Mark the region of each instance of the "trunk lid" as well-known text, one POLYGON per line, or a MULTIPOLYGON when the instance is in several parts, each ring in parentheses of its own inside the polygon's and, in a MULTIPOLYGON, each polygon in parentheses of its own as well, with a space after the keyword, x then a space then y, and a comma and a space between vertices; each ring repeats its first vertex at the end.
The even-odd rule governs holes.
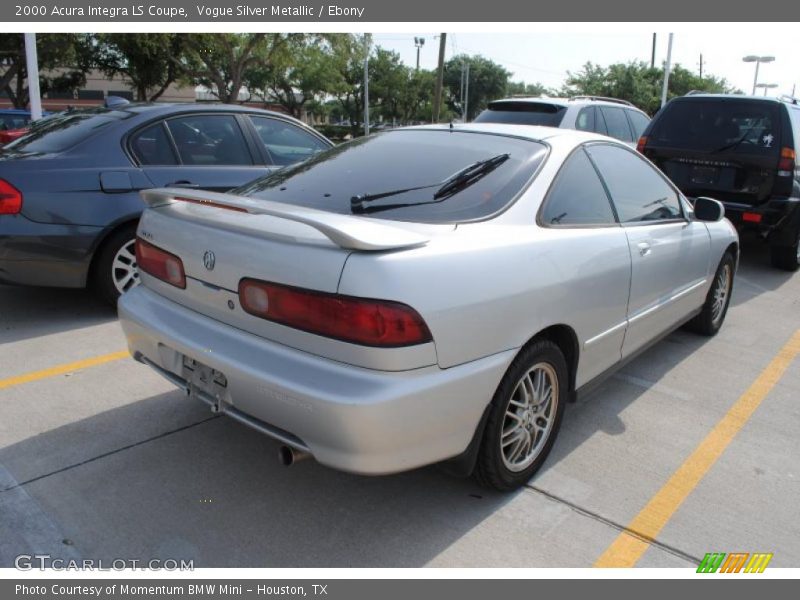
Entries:
MULTIPOLYGON (((240 329, 289 346, 345 362, 379 368, 386 362, 393 370, 420 367, 420 353, 406 347, 377 352, 288 327, 250 315, 242 309, 238 296, 239 281, 245 277, 322 292, 336 293, 347 258, 353 252, 386 252, 419 246, 427 242, 427 237, 412 227, 395 226, 372 219, 337 214, 213 192, 160 189, 141 192, 148 205, 141 218, 138 231, 140 238, 180 258, 185 272, 186 288, 182 289, 143 273, 142 284, 167 298, 202 314, 240 329)), ((424 352, 424 364, 431 364, 434 356, 432 348, 424 352)))

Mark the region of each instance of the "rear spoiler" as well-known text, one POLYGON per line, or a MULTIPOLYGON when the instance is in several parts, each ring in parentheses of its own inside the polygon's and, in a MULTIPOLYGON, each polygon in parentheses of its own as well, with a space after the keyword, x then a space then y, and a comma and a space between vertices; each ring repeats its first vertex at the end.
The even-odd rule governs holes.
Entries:
POLYGON ((363 217, 340 214, 271 201, 250 198, 229 194, 181 188, 159 188, 140 191, 141 196, 149 207, 155 208, 179 201, 202 205, 212 208, 226 209, 256 215, 267 215, 300 223, 312 227, 324 235, 332 242, 342 248, 363 251, 376 251, 409 248, 424 245, 429 239, 415 232, 363 217))

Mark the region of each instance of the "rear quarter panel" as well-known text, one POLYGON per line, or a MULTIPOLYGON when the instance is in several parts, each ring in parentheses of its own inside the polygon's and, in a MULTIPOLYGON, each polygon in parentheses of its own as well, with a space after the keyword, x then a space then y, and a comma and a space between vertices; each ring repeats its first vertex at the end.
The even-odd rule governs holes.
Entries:
POLYGON ((627 272, 627 243, 622 233, 610 244, 606 235, 602 245, 597 243, 602 230, 544 230, 535 225, 476 224, 471 226, 461 226, 452 234, 439 237, 425 247, 402 252, 379 254, 353 253, 345 266, 339 287, 340 293, 397 300, 408 304, 420 312, 432 332, 439 366, 446 368, 500 352, 521 347, 538 332, 551 325, 564 324, 573 328, 580 344, 618 323, 624 322, 628 290, 626 283, 611 273, 627 272))

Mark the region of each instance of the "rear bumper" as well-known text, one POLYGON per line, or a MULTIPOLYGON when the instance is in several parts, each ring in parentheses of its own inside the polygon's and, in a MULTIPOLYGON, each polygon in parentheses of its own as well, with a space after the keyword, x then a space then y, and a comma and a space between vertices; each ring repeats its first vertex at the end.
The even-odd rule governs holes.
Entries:
POLYGON ((0 216, 0 282, 16 284, 61 287, 85 287, 92 251, 97 238, 103 230, 99 227, 64 224, 45 224, 31 221, 20 215, 13 216, 0 216))
POLYGON ((451 458, 465 451, 499 382, 515 354, 513 350, 447 369, 433 367, 397 372, 376 371, 335 362, 271 342, 196 313, 141 286, 120 298, 119 315, 131 353, 137 360, 148 363, 181 387, 188 387, 184 357, 191 358, 225 375, 227 386, 217 388, 217 400, 205 393, 202 398, 234 417, 283 442, 308 451, 322 464, 346 471, 373 475, 404 471, 451 458))
POLYGON ((780 243, 784 235, 790 238, 800 225, 800 199, 794 198, 774 198, 760 205, 753 205, 730 202, 722 202, 725 207, 726 215, 738 229, 750 229, 755 230, 765 236, 769 236, 771 242, 780 243))

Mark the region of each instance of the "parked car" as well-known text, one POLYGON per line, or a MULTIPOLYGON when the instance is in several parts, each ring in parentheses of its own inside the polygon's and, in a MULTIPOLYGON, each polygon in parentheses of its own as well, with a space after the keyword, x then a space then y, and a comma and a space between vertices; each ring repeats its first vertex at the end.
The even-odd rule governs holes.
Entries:
POLYGON ((639 150, 665 172, 688 197, 713 196, 725 205, 727 215, 737 227, 756 231, 769 242, 772 264, 778 268, 795 272, 800 266, 800 170, 797 165, 797 151, 800 140, 800 107, 795 97, 770 98, 735 95, 693 94, 671 100, 654 118, 638 143, 639 150))
POLYGON ((364 474, 387 474, 447 460, 452 471, 475 474, 484 485, 507 490, 525 483, 544 461, 558 433, 565 404, 670 331, 687 322, 700 333, 714 335, 726 316, 738 255, 738 237, 718 201, 699 198, 693 208, 663 174, 636 151, 606 137, 574 131, 512 125, 474 124, 396 129, 351 141, 226 194, 177 189, 144 191, 147 207, 138 226, 137 257, 144 284, 121 297, 118 310, 131 353, 194 397, 282 442, 281 455, 286 465, 309 453, 326 466, 364 474))
MULTIPOLYGON (((0 109, 0 146, 8 143, 24 135, 29 129, 31 122, 31 115, 30 111, 21 109, 0 109)), ((43 116, 49 115, 46 111, 43 116)))
POLYGON ((239 106, 191 104, 130 104, 113 108, 104 107, 72 112, 52 119, 0 150, 0 282, 50 286, 73 287, 93 286, 110 302, 139 282, 134 253, 135 229, 143 206, 139 190, 167 185, 186 188, 225 191, 331 147, 330 141, 298 121, 282 114, 239 106))
POLYGON ((476 117, 475 122, 482 123, 511 123, 557 127, 597 133, 615 138, 634 148, 650 120, 648 115, 627 101, 597 96, 578 96, 570 98, 514 97, 490 102, 487 108, 476 117))

